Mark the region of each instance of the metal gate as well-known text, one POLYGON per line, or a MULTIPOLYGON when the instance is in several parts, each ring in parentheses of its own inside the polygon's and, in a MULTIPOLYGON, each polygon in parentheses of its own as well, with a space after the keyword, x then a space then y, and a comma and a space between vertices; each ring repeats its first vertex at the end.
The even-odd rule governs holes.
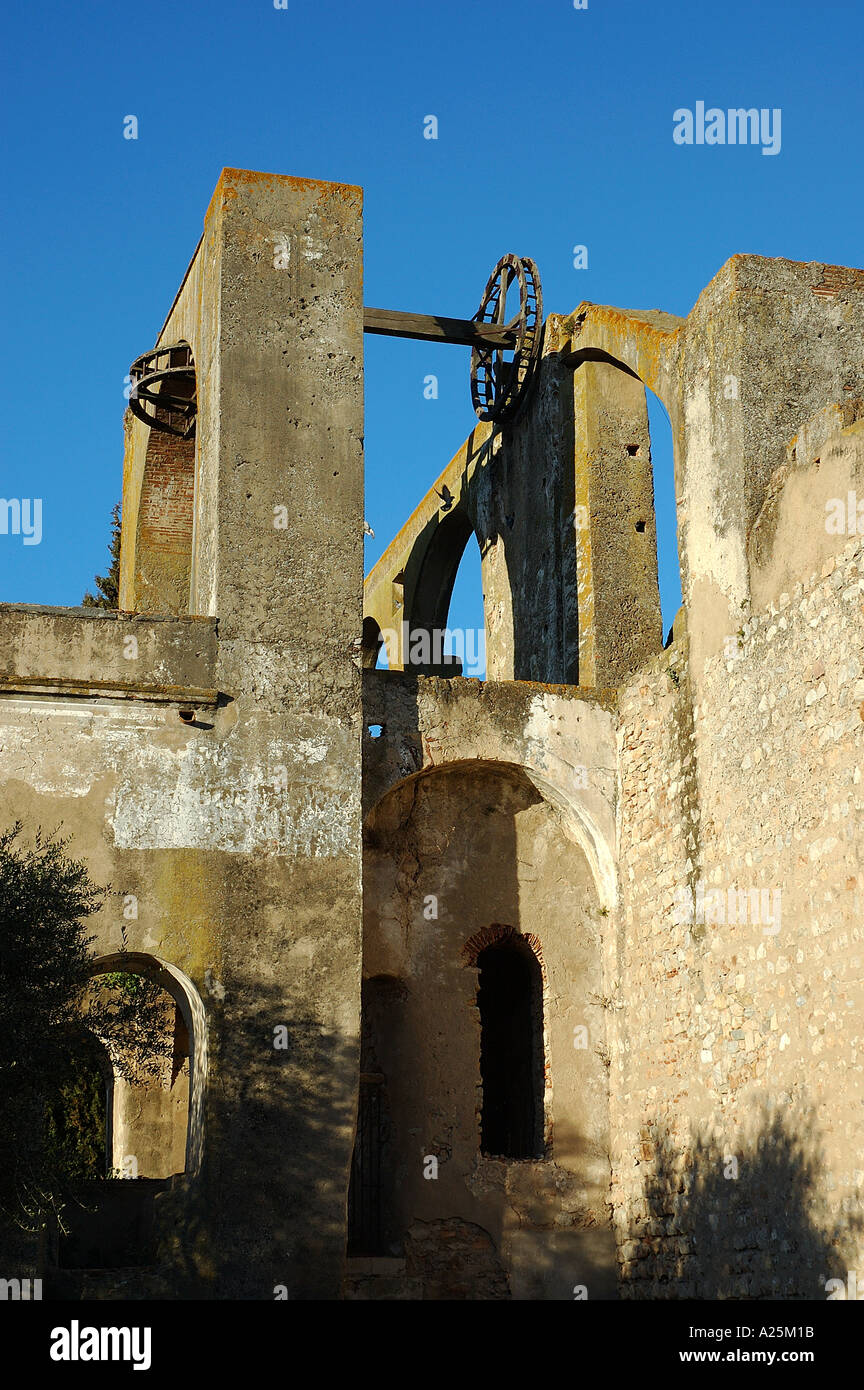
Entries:
POLYGON ((384 1253, 382 1221, 383 1075, 376 1073, 363 1073, 360 1077, 357 1128, 349 1187, 348 1206, 348 1255, 353 1256, 376 1256, 384 1253))

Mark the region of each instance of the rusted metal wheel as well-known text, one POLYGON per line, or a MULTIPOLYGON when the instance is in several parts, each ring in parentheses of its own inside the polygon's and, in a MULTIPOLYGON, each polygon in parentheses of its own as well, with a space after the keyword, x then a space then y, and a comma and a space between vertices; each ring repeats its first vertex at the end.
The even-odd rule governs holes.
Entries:
POLYGON ((197 410, 195 367, 189 343, 182 342, 153 350, 137 358, 130 368, 131 389, 128 404, 136 417, 151 428, 186 439, 194 434, 197 410))
POLYGON ((480 346, 472 348, 471 367, 471 389, 473 406, 480 420, 501 423, 514 421, 525 405, 535 380, 541 345, 542 329, 542 294, 539 273, 533 260, 510 255, 503 256, 495 267, 487 284, 480 307, 474 317, 477 322, 509 328, 516 333, 516 341, 510 357, 507 349, 480 346), (519 307, 513 318, 507 319, 507 293, 518 288, 519 307))

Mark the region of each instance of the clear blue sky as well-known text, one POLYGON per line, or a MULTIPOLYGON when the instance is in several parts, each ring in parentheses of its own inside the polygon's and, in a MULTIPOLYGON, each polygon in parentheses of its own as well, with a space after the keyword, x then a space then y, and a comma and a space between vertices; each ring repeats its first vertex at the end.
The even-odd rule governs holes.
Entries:
MULTIPOLYGON (((568 0, 499 3, 294 0, 278 11, 270 0, 151 0, 147 6, 85 2, 7 7, 3 40, 4 205, 1 496, 43 498, 43 540, 37 547, 0 535, 0 599, 75 605, 107 560, 110 509, 121 487, 123 383, 130 361, 152 344, 200 234, 204 211, 223 165, 357 183, 365 189, 366 303, 470 317, 493 264, 506 250, 530 255, 540 264, 547 310, 567 312, 581 300, 684 313, 727 257, 738 251, 864 265, 864 182, 861 177, 864 9, 859 1, 733 0, 718 5, 592 0, 580 11, 568 0), (672 139, 674 109, 707 106, 782 108, 782 149, 768 157, 757 147, 677 146, 672 139), (575 244, 588 246, 588 270, 573 269, 575 244), (123 118, 138 116, 139 139, 123 139, 123 118), (437 115, 439 139, 423 139, 423 118, 437 115)), ((367 518, 377 534, 366 543, 369 567, 472 427, 467 349, 366 338, 367 518), (431 371, 439 377, 439 399, 424 400, 422 380, 431 371)), ((677 606, 670 534, 671 457, 661 429, 655 453, 665 624, 677 606)), ((472 554, 453 605, 457 620, 476 622, 479 564, 472 554)))

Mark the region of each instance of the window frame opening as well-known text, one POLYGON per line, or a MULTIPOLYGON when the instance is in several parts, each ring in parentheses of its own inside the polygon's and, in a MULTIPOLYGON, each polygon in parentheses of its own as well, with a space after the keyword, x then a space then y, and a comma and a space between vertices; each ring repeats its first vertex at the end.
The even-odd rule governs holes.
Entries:
POLYGON ((543 974, 540 960, 526 937, 510 929, 482 946, 474 963, 479 972, 476 997, 480 1020, 480 1071, 482 1090, 480 1125, 480 1151, 484 1157, 535 1161, 546 1157, 545 1130, 545 1062, 543 974))

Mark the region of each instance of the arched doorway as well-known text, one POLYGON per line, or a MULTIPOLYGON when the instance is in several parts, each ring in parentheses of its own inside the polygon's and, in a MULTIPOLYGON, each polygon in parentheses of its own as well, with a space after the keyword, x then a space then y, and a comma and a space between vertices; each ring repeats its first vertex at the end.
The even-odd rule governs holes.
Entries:
MULTIPOLYGON (((400 981, 400 998, 378 999, 384 1022, 376 1024, 379 1098, 386 1093, 387 1136, 393 1180, 384 1198, 388 1257, 402 1255, 438 1288, 459 1288, 465 1248, 483 1250, 484 1280, 518 1267, 525 1278, 544 1278, 550 1266, 545 1233, 554 1228, 560 1194, 571 1192, 592 1230, 609 1226, 604 1202, 608 1183, 608 1082, 603 1056, 606 1018, 594 1001, 602 996, 604 917, 588 856, 565 830, 558 812, 519 766, 474 762, 445 765, 398 783, 366 817, 364 862, 364 1039, 371 1019, 370 988, 384 977, 400 981), (517 1254, 500 1236, 518 1207, 521 1235, 517 1254), (574 1050, 575 1025, 590 1030, 591 1047, 574 1050)), ((614 1251, 609 1234, 609 1272, 614 1271, 614 1251)))
MULTIPOLYGON (((92 966, 91 996, 100 1000, 96 1016, 108 1017, 107 1034, 97 1042, 103 1056, 102 1077, 107 1101, 101 1133, 104 1150, 102 1174, 90 1159, 90 1171, 81 1173, 79 1200, 66 1209, 56 1243, 56 1266, 65 1270, 129 1268, 149 1264, 156 1258, 158 1241, 157 1201, 175 1182, 192 1178, 199 1172, 203 1149, 203 1097, 207 1068, 206 1023, 202 1001, 188 975, 168 963, 141 953, 121 952, 96 959, 92 966)), ((95 1112, 95 1093, 87 1067, 82 1069, 76 1099, 79 1115, 90 1116, 80 1141, 91 1149, 98 1143, 99 1117, 95 1112)))
POLYGON ((96 981, 100 976, 126 978, 125 989, 136 989, 136 980, 148 983, 148 997, 153 1000, 154 992, 164 997, 164 1027, 165 1043, 158 1068, 137 1083, 133 1077, 115 1102, 114 1168, 122 1168, 117 1159, 127 1155, 119 1153, 125 1147, 134 1116, 135 1133, 140 1135, 137 1170, 140 1177, 145 1175, 145 1170, 170 1169, 170 1171, 147 1171, 146 1176, 170 1176, 184 1172, 188 1177, 198 1174, 203 1156, 204 1090, 207 1076, 207 1032, 203 1001, 191 979, 177 967, 146 953, 120 952, 95 960, 92 973, 96 981), (142 1087, 149 1097, 148 1103, 138 1106, 132 1098, 127 1116, 127 1096, 134 1097, 136 1086, 142 1087))

